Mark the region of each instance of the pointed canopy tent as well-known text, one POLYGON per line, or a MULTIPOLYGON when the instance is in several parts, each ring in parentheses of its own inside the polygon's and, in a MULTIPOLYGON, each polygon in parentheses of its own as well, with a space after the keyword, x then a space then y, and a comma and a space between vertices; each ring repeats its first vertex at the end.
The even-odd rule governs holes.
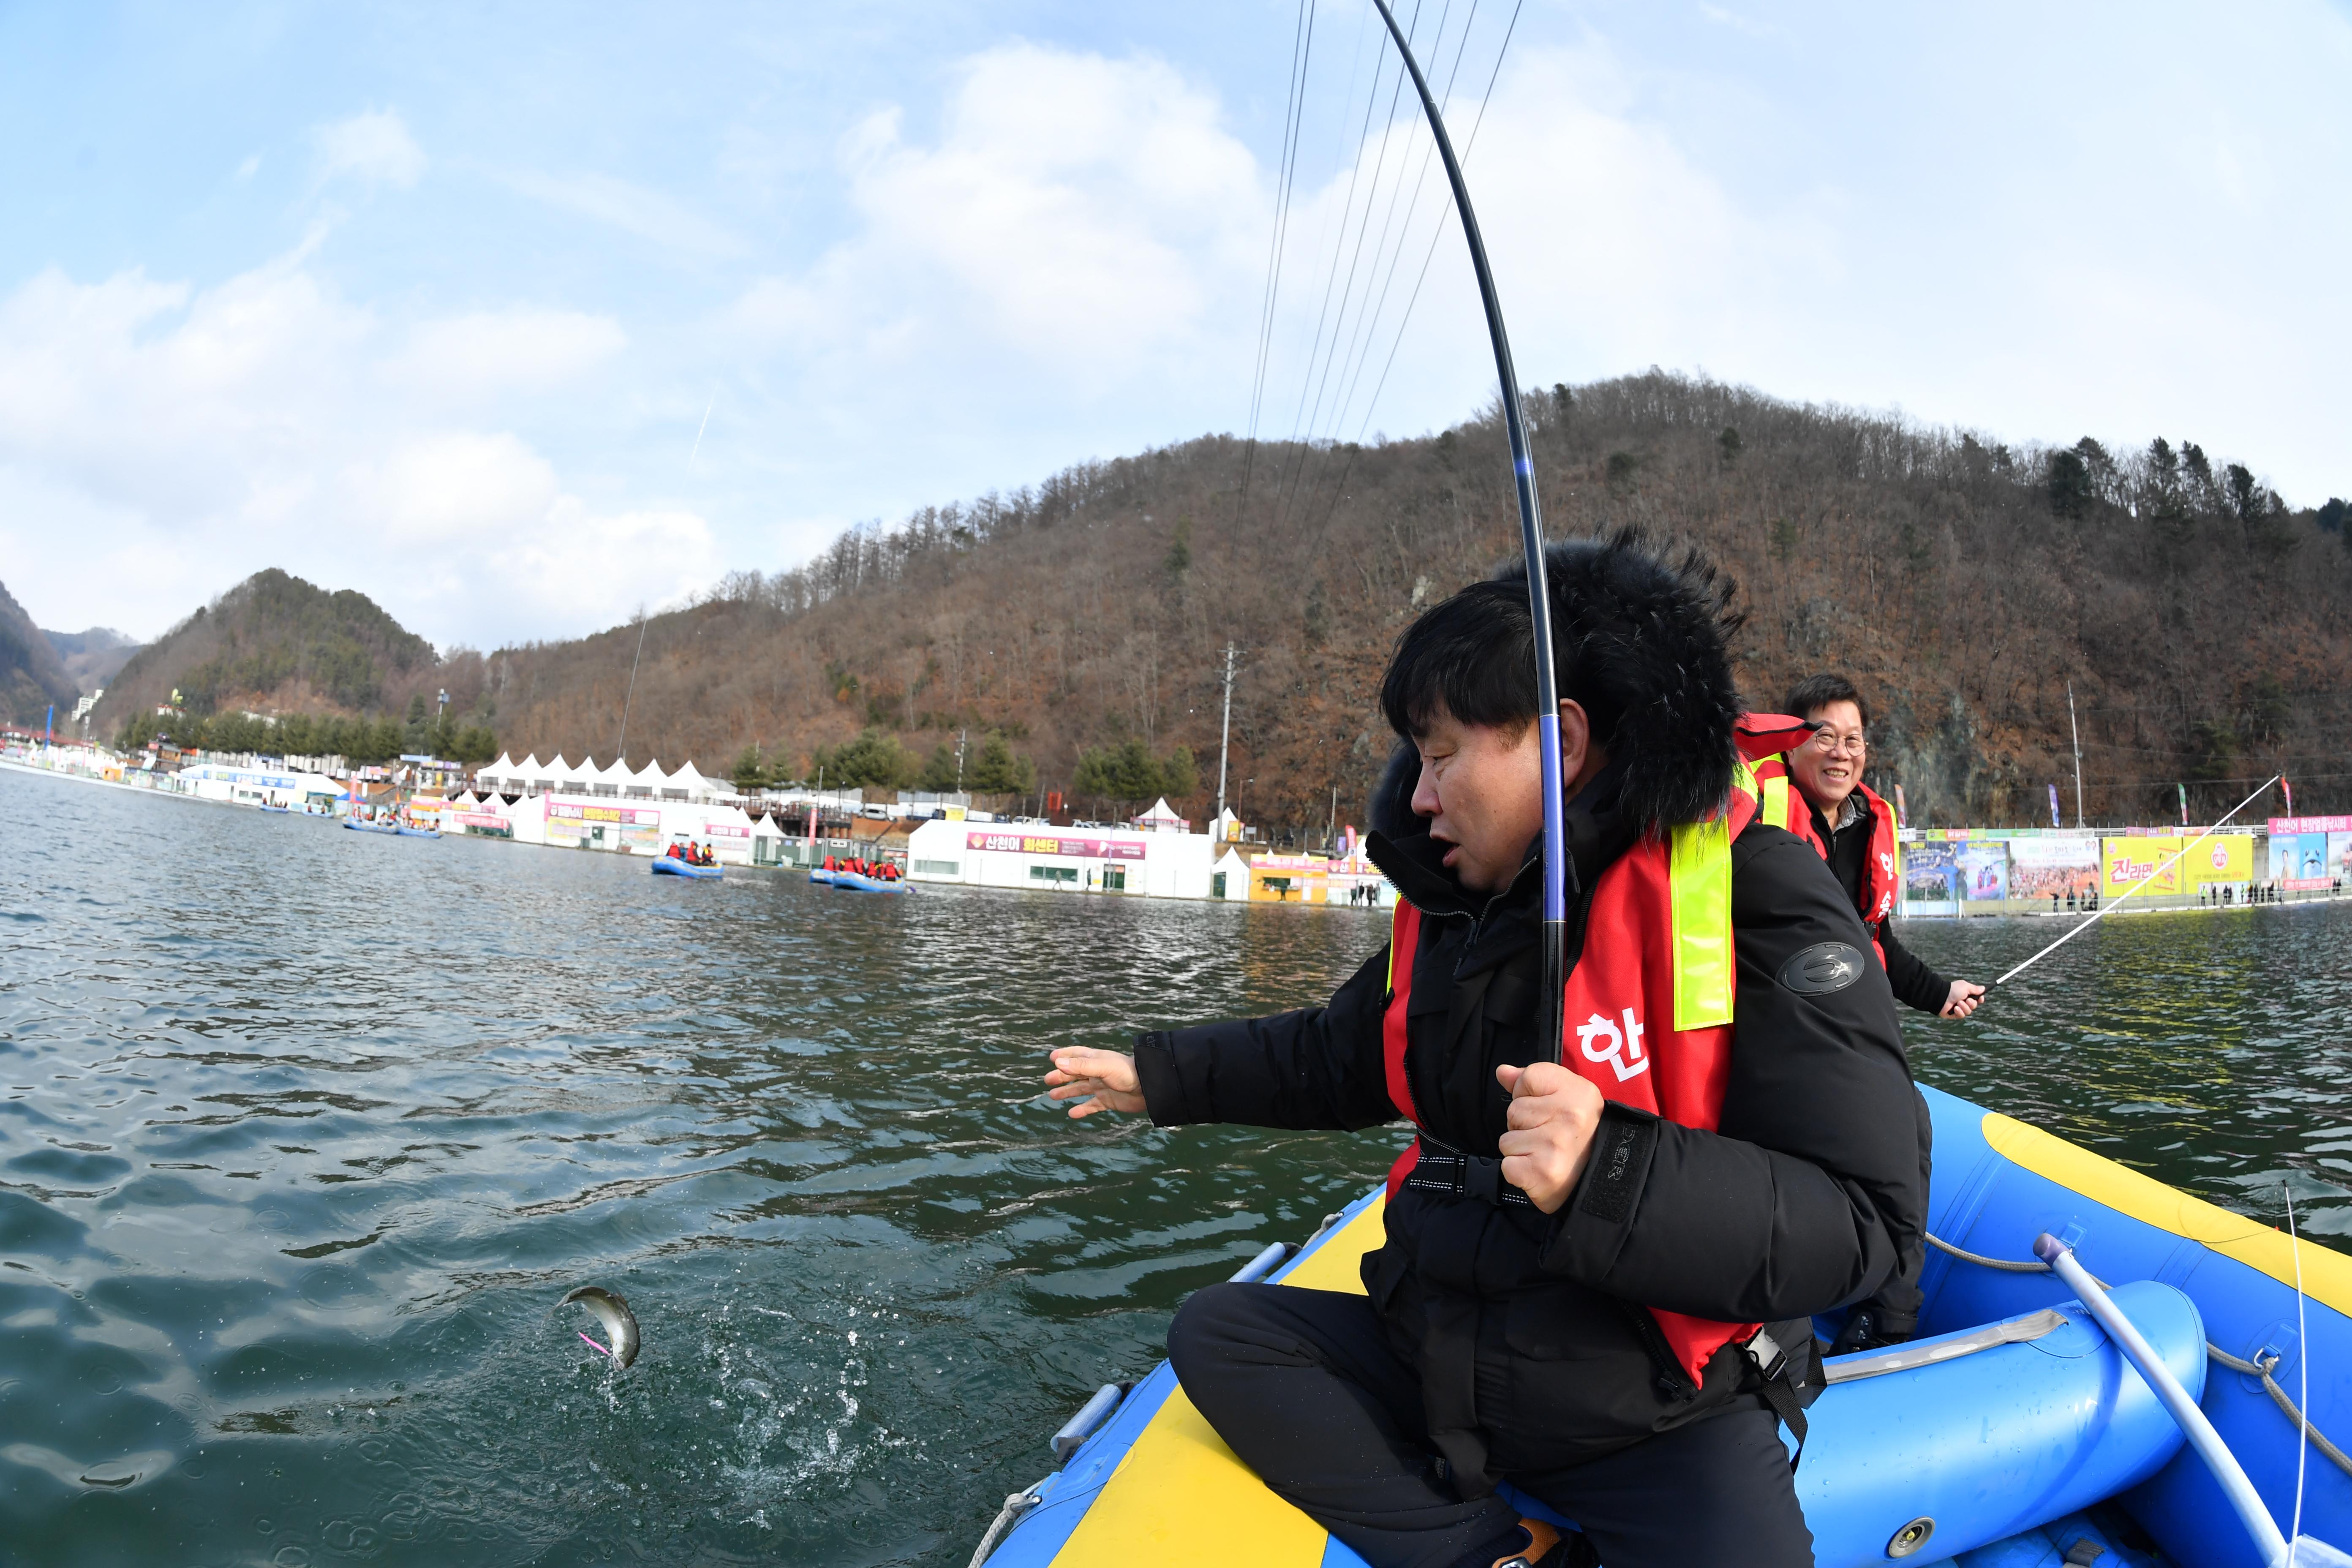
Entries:
POLYGON ((520 763, 509 763, 503 781, 510 793, 528 794, 535 792, 537 779, 541 776, 541 767, 533 752, 520 763))
POLYGON ((732 792, 730 788, 715 784, 698 772, 690 760, 669 776, 664 787, 667 792, 683 792, 683 798, 696 802, 708 802, 732 792))
POLYGON ((595 772, 592 779, 592 784, 597 791, 617 796, 635 782, 635 775, 622 760, 617 759, 610 764, 595 772))
POLYGON ((667 776, 661 769, 657 760, 652 760, 630 777, 623 793, 644 798, 658 799, 667 782, 667 776))
POLYGON ((1148 831, 1161 831, 1182 832, 1189 830, 1189 820, 1176 816, 1163 796, 1148 811, 1131 820, 1131 825, 1148 831))

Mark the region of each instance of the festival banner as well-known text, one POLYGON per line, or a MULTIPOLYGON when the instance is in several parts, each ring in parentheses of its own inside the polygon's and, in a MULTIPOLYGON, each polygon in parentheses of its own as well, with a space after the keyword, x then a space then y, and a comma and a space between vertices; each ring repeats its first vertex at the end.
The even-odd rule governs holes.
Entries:
POLYGON ((2305 825, 2347 821, 2343 818, 2305 818, 2297 819, 2273 819, 2274 826, 2269 839, 2268 879, 2289 890, 2325 890, 2338 879, 2352 874, 2352 828, 2331 831, 2320 826, 2305 826, 2303 831, 2277 832, 2275 825, 2284 821, 2305 825))
POLYGON ((2011 895, 2015 898, 2082 897, 2094 891, 2099 884, 2099 840, 2090 836, 2040 836, 2011 839, 2011 895))
POLYGON ((1957 913, 1958 868, 1956 858, 1956 846, 1948 842, 1924 841, 1906 848, 1902 858, 1902 896, 1905 914, 1927 915, 1957 913))
POLYGON ((967 831, 967 848, 1025 854, 1057 856, 1087 858, 1146 859, 1146 845, 1139 841, 967 831))
POLYGON ((2102 839, 2102 891, 2110 900, 2138 888, 2142 896, 2178 894, 2180 889, 2179 864, 2167 864, 2182 844, 2178 837, 2136 837, 2102 839))
POLYGON ((1971 902, 2000 902, 2009 896, 2009 844, 2001 839, 1978 838, 1963 842, 1955 848, 1960 898, 1971 902))

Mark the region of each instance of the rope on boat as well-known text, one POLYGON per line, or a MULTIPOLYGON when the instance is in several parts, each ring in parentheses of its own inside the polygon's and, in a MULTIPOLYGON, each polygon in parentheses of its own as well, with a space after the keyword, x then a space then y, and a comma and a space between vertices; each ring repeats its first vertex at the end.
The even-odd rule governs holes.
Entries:
MULTIPOLYGON (((2208 1357, 2230 1370, 2259 1378, 2265 1392, 2287 1420, 2297 1426, 2321 1452, 2348 1476, 2352 1476, 2352 1459, 2305 1417, 2302 1410, 2272 1375, 2282 1358, 2275 1352, 2251 1361, 2232 1354, 2208 1341, 2208 1357)), ((2037 1260, 2012 1260, 1997 1258, 1973 1253, 1927 1232, 1926 1239, 1939 1250, 1958 1259, 1994 1270, 2026 1273, 2050 1271, 2048 1265, 2037 1260)), ((2105 1289, 2108 1282, 2091 1277, 2105 1289)))
POLYGON ((1042 1479, 1022 1491, 1008 1495, 1002 1509, 982 1537, 970 1561, 969 1568, 981 1568, 1003 1536, 1019 1520, 1043 1501, 1039 1489, 1045 1482, 1042 1479))

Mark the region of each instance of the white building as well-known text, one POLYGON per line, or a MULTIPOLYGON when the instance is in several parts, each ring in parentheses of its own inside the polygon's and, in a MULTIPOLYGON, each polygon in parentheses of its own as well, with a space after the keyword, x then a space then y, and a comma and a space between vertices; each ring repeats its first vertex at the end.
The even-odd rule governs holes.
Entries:
POLYGON ((909 835, 907 874, 910 881, 1004 888, 1198 899, 1210 898, 1213 844, 1209 836, 1126 828, 1076 830, 1029 825, 987 825, 940 818, 921 824, 909 835))
POLYGON ((543 763, 533 754, 518 763, 503 752, 498 760, 477 772, 475 788, 497 794, 530 797, 547 795, 562 795, 595 799, 628 799, 709 804, 736 795, 730 786, 707 778, 689 762, 675 772, 666 773, 656 760, 633 772, 619 760, 601 769, 590 758, 575 765, 559 756, 543 763))
POLYGON ((257 806, 268 805, 299 808, 313 803, 330 803, 343 798, 347 786, 326 774, 289 769, 234 765, 209 762, 181 769, 176 777, 179 790, 203 798, 257 806))

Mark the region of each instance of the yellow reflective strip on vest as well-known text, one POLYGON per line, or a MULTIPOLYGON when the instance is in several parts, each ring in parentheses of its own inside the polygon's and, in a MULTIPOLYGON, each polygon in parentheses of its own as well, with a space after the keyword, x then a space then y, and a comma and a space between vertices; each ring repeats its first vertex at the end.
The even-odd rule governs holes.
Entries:
POLYGON ((1761 787, 1759 816, 1762 820, 1771 826, 1786 828, 1790 826, 1789 805, 1789 778, 1783 773, 1764 780, 1761 787))
POLYGON ((1395 982, 1397 960, 1398 929, 1402 925, 1404 912, 1408 906, 1406 900, 1400 896, 1392 906, 1391 936, 1390 944, 1384 1000, 1393 998, 1395 992, 1395 982))
POLYGON ((1679 1032, 1728 1025, 1734 1018, 1734 952, 1731 915, 1731 852, 1727 820, 1719 815, 1711 820, 1673 828, 1669 840, 1669 887, 1673 936, 1674 1028, 1679 1032))

